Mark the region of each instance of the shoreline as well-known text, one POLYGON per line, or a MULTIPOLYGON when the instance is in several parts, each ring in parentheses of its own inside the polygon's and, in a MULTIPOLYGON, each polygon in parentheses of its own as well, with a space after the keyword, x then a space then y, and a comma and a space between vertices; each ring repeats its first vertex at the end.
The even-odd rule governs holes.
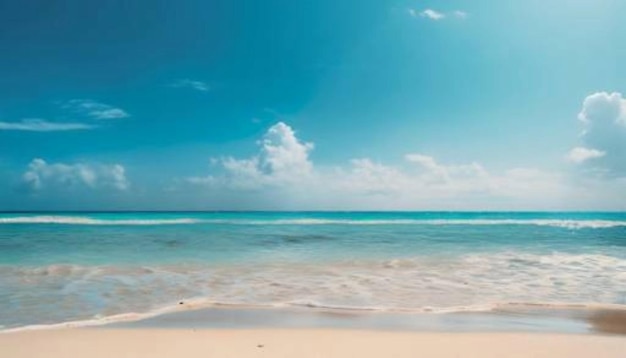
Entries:
POLYGON ((225 329, 214 330, 168 329, 66 329, 42 331, 27 331, 0 335, 0 355, 15 358, 47 357, 54 358, 90 357, 94 358, 120 356, 141 358, 182 357, 235 357, 239 358, 258 357, 293 357, 310 358, 357 357, 368 358, 391 356, 398 358, 421 356, 446 358, 450 357, 491 357, 580 358, 594 356, 606 358, 622 357, 626 347, 626 338, 617 336, 562 334, 502 333, 436 333, 342 330, 296 329, 292 330, 264 329, 249 330, 225 329))
POLYGON ((128 313, 99 318, 49 324, 30 325, 0 329, 0 334, 67 329, 101 328, 108 329, 331 329, 384 330, 416 332, 503 332, 573 334, 626 334, 626 306, 613 304, 583 304, 511 303, 498 305, 482 310, 478 306, 450 311, 383 311, 360 309, 342 309, 305 306, 289 306, 277 307, 248 305, 200 304, 191 300, 145 313, 128 313))

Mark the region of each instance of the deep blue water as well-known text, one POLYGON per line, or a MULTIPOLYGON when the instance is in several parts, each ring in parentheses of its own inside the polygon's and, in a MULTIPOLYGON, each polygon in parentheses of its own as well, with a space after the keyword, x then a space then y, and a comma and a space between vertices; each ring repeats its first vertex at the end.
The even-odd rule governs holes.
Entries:
POLYGON ((487 309, 493 305, 514 302, 626 304, 626 213, 608 213, 404 212, 400 213, 300 212, 220 212, 212 213, 0 213, 0 325, 7 327, 81 320, 130 312, 145 312, 174 305, 181 300, 209 303, 312 306, 409 311, 431 311, 487 309))

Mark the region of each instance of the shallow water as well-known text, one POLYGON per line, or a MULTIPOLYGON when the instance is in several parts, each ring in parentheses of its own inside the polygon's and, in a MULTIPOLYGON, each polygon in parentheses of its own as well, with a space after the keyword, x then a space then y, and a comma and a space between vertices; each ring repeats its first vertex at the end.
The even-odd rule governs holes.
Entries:
POLYGON ((592 311, 556 310, 545 309, 540 311, 516 310, 503 310, 484 312, 459 312, 442 314, 372 312, 360 312, 343 310, 303 309, 299 308, 265 309, 245 307, 231 308, 222 307, 194 310, 185 310, 140 320, 110 324, 107 328, 189 329, 256 329, 260 328, 281 329, 304 328, 339 329, 358 329, 439 332, 529 332, 586 334, 591 333, 607 333, 596 329, 589 319, 592 311))
POLYGON ((626 304, 626 213, 296 213, 92 213, 0 214, 0 324, 5 328, 91 319, 131 312, 149 312, 177 305, 180 300, 192 300, 199 306, 218 303, 281 307, 317 307, 398 312, 488 311, 508 302, 552 303, 556 306, 571 303, 626 304))

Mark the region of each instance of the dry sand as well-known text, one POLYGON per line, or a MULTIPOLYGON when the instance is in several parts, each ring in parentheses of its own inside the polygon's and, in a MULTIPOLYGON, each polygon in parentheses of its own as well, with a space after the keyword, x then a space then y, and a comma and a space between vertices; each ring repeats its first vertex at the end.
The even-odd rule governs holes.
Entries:
POLYGON ((0 334, 0 357, 12 358, 35 357, 57 358, 164 357, 192 358, 197 357, 243 358, 250 357, 328 358, 339 357, 392 357, 396 358, 409 357, 462 357, 501 358, 508 357, 539 358, 626 357, 626 338, 622 336, 506 333, 432 333, 338 330, 311 330, 307 329, 285 330, 268 329, 246 330, 183 330, 89 328, 29 331, 0 334))

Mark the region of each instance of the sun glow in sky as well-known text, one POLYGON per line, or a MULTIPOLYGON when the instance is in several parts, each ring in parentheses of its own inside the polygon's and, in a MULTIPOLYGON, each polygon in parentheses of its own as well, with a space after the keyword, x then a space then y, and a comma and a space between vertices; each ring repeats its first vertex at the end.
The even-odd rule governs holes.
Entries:
POLYGON ((617 0, 505 1, 329 1, 303 2, 282 0, 225 2, 190 0, 164 3, 149 1, 110 1, 100 4, 75 0, 62 2, 38 1, 0 3, 0 210, 234 210, 319 210, 626 210, 626 55, 625 2, 617 0))

